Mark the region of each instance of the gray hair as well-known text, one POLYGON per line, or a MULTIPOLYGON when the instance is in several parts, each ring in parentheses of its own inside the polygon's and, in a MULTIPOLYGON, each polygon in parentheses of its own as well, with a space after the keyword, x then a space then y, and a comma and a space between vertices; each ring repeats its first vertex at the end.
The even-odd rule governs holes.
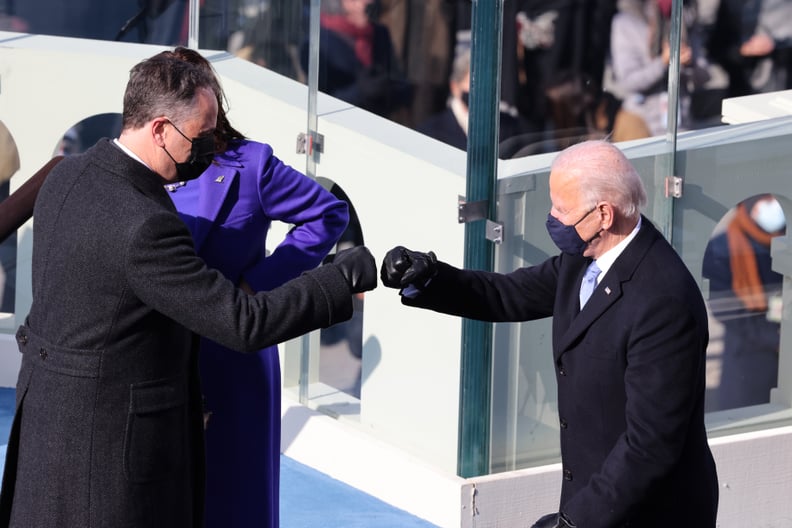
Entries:
POLYGON ((598 201, 609 201, 625 218, 636 219, 647 202, 647 195, 640 175, 621 150, 604 140, 591 140, 574 145, 561 152, 554 160, 551 166, 551 171, 556 169, 561 170, 578 181, 583 198, 588 202, 588 207, 594 207, 598 201))

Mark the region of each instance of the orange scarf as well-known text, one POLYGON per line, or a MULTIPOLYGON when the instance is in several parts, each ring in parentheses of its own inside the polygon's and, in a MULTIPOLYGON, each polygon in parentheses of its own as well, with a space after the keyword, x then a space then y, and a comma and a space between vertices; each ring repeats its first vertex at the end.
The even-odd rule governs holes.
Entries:
POLYGON ((767 310, 767 302, 763 286, 760 277, 755 254, 749 238, 754 240, 760 244, 769 247, 772 236, 757 226, 748 213, 744 204, 738 204, 735 216, 727 228, 727 239, 730 256, 730 263, 732 274, 732 289, 748 310, 760 312, 767 310))

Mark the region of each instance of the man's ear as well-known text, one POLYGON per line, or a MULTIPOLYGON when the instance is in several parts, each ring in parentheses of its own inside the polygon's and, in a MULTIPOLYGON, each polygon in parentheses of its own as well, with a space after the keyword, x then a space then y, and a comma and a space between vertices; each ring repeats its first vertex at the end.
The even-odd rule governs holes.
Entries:
POLYGON ((612 204, 608 202, 600 202, 597 206, 596 214, 600 216, 601 228, 607 231, 613 226, 615 219, 615 212, 614 208, 612 204))
POLYGON ((165 126, 168 122, 168 120, 163 118, 156 118, 150 122, 150 128, 153 140, 157 146, 164 147, 165 143, 164 137, 166 133, 166 126, 165 126))

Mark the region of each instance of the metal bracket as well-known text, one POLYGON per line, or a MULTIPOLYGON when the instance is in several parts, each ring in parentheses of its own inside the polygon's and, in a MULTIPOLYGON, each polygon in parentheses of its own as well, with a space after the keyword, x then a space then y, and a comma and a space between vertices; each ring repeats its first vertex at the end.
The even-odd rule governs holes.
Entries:
POLYGON ((482 200, 474 202, 467 202, 464 196, 458 196, 458 223, 466 223, 487 218, 488 209, 488 200, 482 200))
POLYGON ((486 238, 495 244, 499 244, 503 242, 503 231, 504 225, 496 222, 494 222, 488 219, 486 222, 486 238))
POLYGON ((324 153, 324 136, 316 131, 310 131, 308 150, 308 154, 319 153, 324 153))
POLYGON ((665 197, 680 198, 682 197, 683 181, 681 177, 674 176, 670 176, 665 178, 665 197))
POLYGON ((309 131, 308 134, 301 132, 298 134, 296 144, 296 154, 305 154, 324 153, 324 136, 315 131, 309 131))
POLYGON ((485 219, 486 221, 486 239, 491 241, 496 244, 502 243, 504 225, 487 219, 488 205, 488 201, 484 200, 473 202, 466 202, 464 196, 458 196, 458 223, 465 223, 485 219))

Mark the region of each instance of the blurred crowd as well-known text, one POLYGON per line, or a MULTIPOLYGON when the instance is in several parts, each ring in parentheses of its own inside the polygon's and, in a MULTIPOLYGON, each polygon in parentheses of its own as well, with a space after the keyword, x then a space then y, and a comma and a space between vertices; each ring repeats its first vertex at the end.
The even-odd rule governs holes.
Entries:
MULTIPOLYGON (((560 149, 582 139, 606 137, 619 141, 663 134, 668 128, 668 74, 672 56, 669 44, 673 0, 504 0, 500 98, 500 156, 504 158, 560 149)), ((322 91, 460 148, 467 146, 472 4, 471 0, 322 0, 319 41, 319 84, 322 91)), ((682 11, 678 130, 694 129, 719 124, 723 98, 788 89, 792 35, 792 0, 684 0, 682 11)), ((305 83, 311 47, 309 28, 311 0, 200 0, 199 48, 224 50, 305 83)), ((0 4, 0 29, 168 45, 187 45, 189 0, 120 0, 111 4, 85 0, 64 4, 58 0, 35 0, 0 4)))
MULTIPOLYGON (((505 0, 502 49, 500 155, 510 157, 557 150, 582 139, 606 136, 618 141, 664 134, 668 127, 668 72, 672 57, 670 45, 672 0, 505 0)), ((470 67, 470 31, 472 4, 469 0, 322 0, 319 60, 320 90, 462 149, 466 147, 470 67)), ((685 0, 682 11, 678 130, 694 129, 719 124, 722 99, 790 88, 789 72, 792 25, 792 0, 685 0)), ((225 47, 238 55, 293 78, 305 81, 310 46, 307 31, 307 2, 259 2, 249 9, 245 24, 232 35, 225 47)))

